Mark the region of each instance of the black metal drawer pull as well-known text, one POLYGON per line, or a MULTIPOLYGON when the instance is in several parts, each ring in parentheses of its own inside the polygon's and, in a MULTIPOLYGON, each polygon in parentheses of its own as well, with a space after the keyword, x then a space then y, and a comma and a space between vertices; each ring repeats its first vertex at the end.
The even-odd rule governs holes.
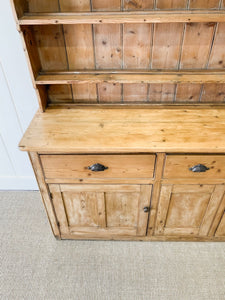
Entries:
POLYGON ((97 163, 96 164, 92 164, 94 165, 88 167, 88 169, 94 172, 98 172, 103 171, 109 168, 101 164, 97 163))
POLYGON ((190 168, 189 169, 190 171, 198 173, 203 172, 205 172, 210 169, 205 166, 201 164, 199 164, 190 168))
POLYGON ((144 207, 143 209, 145 213, 149 212, 150 211, 150 207, 144 207))

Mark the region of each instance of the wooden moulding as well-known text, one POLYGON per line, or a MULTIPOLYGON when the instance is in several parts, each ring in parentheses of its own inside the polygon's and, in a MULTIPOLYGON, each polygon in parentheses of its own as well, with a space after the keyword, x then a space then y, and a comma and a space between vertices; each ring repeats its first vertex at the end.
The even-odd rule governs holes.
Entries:
POLYGON ((80 72, 75 72, 79 74, 72 74, 70 71, 68 75, 66 72, 55 74, 47 74, 39 75, 36 79, 36 85, 49 84, 56 84, 95 83, 100 83, 104 82, 113 83, 174 83, 225 83, 225 71, 191 71, 164 71, 135 72, 121 71, 117 71, 109 73, 104 73, 98 72, 94 73, 80 72))
POLYGON ((128 241, 186 241, 211 242, 220 242, 224 241, 225 243, 225 237, 204 237, 184 236, 179 235, 177 236, 146 236, 142 237, 128 236, 113 236, 109 234, 105 234, 104 236, 98 237, 94 237, 93 234, 88 234, 82 235, 73 233, 73 235, 62 235, 61 237, 63 240, 68 239, 83 240, 87 239, 94 240, 118 240, 123 241, 121 240, 128 241))
POLYGON ((99 13, 94 12, 88 13, 41 13, 31 14, 31 13, 23 15, 19 20, 19 25, 32 25, 63 24, 109 24, 142 23, 171 23, 169 22, 178 23, 205 22, 225 22, 225 12, 218 10, 214 11, 206 10, 203 13, 202 9, 201 11, 149 11, 148 13, 144 12, 110 12, 99 13))

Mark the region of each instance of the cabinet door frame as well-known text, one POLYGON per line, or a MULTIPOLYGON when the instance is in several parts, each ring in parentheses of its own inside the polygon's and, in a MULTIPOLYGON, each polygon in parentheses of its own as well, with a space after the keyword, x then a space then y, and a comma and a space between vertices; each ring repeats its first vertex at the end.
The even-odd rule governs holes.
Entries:
POLYGON ((225 237, 225 209, 224 212, 217 228, 215 233, 215 237, 225 237))
POLYGON ((49 184, 49 191, 50 189, 53 204, 62 236, 76 236, 99 237, 101 238, 113 236, 128 236, 139 237, 146 236, 149 213, 144 212, 144 207, 150 207, 152 185, 127 185, 117 184, 113 185, 105 184, 85 184, 81 185, 71 184, 49 184), (138 211, 134 212, 137 214, 137 226, 132 228, 120 227, 107 227, 107 217, 105 195, 103 194, 107 191, 113 193, 113 192, 118 193, 123 192, 130 193, 134 192, 139 194, 138 207, 138 211), (69 225, 68 217, 66 211, 63 196, 63 192, 93 192, 98 194, 97 200, 98 218, 98 227, 78 226, 74 227, 69 225))
POLYGON ((213 236, 214 232, 212 232, 211 228, 219 207, 223 201, 225 190, 225 185, 219 184, 209 184, 205 185, 197 184, 162 184, 158 203, 158 207, 156 219, 154 235, 163 236, 201 236, 205 237, 209 236, 213 236), (179 227, 170 228, 166 228, 166 224, 171 202, 172 193, 178 189, 185 191, 186 188, 188 193, 189 192, 188 188, 192 189, 194 194, 196 188, 196 193, 200 193, 201 188, 205 188, 210 190, 210 186, 212 191, 209 201, 202 217, 200 227, 179 228, 179 227))

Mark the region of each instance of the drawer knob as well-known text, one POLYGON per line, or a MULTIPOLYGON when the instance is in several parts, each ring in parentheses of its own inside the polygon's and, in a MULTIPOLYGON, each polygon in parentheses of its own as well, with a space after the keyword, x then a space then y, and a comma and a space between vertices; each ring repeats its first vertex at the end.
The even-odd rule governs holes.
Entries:
POLYGON ((203 172, 205 172, 210 169, 205 166, 201 164, 199 164, 190 168, 189 169, 190 171, 198 173, 203 172))
POLYGON ((144 209, 143 209, 145 213, 146 213, 150 211, 150 207, 144 207, 144 209))
POLYGON ((94 165, 88 167, 88 169, 94 172, 98 172, 103 171, 109 168, 101 164, 97 163, 96 164, 92 164, 94 165))

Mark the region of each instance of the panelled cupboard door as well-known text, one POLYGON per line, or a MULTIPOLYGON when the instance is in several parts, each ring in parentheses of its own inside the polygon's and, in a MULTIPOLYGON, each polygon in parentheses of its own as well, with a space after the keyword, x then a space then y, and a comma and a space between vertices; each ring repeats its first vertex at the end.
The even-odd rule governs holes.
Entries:
POLYGON ((99 237, 103 238, 117 235, 126 236, 145 236, 147 227, 148 215, 152 187, 149 185, 99 185, 51 184, 49 186, 53 203, 60 228, 61 234, 65 236, 77 235, 87 237, 99 237))
POLYGON ((217 237, 225 237, 225 210, 224 213, 217 229, 215 235, 217 237))
POLYGON ((155 235, 176 236, 209 236, 210 229, 213 222, 219 206, 220 206, 225 190, 225 185, 175 185, 169 184, 171 185, 162 185, 159 200, 155 230, 155 235))

